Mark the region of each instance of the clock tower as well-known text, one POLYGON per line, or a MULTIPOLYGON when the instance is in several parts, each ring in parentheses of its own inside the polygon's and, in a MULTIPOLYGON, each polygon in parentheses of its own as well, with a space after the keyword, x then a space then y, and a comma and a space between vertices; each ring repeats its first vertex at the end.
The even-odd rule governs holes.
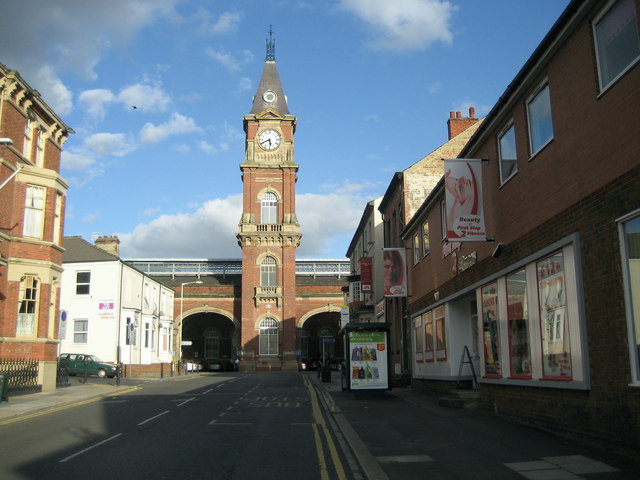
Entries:
POLYGON ((276 66, 275 43, 270 29, 265 64, 250 113, 242 118, 246 137, 244 162, 240 166, 243 184, 243 205, 237 238, 242 251, 241 336, 240 369, 245 370, 296 370, 296 249, 300 243, 301 235, 295 209, 295 189, 298 167, 294 160, 294 135, 296 128, 296 117, 290 114, 276 66))

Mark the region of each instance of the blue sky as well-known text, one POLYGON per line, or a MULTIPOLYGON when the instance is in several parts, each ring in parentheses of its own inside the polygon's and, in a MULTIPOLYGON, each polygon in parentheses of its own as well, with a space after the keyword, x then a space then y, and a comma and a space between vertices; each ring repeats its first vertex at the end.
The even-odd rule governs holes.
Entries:
POLYGON ((79 235, 90 241, 97 235, 119 235, 122 257, 240 258, 235 235, 240 217, 242 186, 239 167, 244 158, 243 116, 249 113, 264 63, 269 27, 273 25, 277 65, 291 114, 298 118, 294 157, 300 166, 297 188, 297 210, 303 236, 298 258, 343 258, 367 201, 383 195, 393 175, 419 160, 447 140, 446 122, 451 111, 466 112, 473 105, 479 118, 488 112, 565 8, 569 0, 225 0, 3 0, 0 19, 0 62, 18 71, 75 132, 64 146, 62 174, 69 184, 64 235, 79 235))

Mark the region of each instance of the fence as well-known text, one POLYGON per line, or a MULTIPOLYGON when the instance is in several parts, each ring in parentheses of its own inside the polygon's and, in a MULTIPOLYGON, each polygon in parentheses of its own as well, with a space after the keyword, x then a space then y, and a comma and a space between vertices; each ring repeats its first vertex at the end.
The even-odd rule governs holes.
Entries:
POLYGON ((38 384, 39 362, 36 360, 13 358, 0 358, 0 374, 7 375, 7 387, 10 394, 16 395, 41 391, 42 386, 38 384))

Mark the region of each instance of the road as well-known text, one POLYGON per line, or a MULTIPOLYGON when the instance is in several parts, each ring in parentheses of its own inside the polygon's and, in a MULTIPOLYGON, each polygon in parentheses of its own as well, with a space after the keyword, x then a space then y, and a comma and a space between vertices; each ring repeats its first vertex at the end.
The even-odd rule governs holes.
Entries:
POLYGON ((0 476, 3 480, 24 479, 163 479, 167 478, 264 479, 358 479, 361 475, 349 468, 349 456, 328 420, 313 386, 304 373, 278 372, 247 374, 233 372, 192 376, 164 382, 146 382, 137 391, 80 405, 0 427, 0 476))

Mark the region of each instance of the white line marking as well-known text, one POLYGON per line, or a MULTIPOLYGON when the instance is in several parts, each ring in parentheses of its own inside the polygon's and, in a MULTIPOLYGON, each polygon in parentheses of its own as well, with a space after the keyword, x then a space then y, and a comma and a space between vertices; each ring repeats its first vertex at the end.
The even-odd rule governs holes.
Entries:
POLYGON ((193 400, 195 400, 195 397, 192 397, 184 401, 177 405, 177 407, 179 407, 193 400))
POLYGON ((212 391, 214 389, 210 389, 206 391, 201 394, 204 395, 212 391))
POLYGON ((63 463, 73 458, 93 449, 122 435, 122 433, 119 433, 115 435, 98 443, 91 446, 78 452, 67 457, 59 461, 59 463, 63 463))
POLYGON ((169 410, 167 410, 155 416, 138 423, 138 426, 140 426, 159 417, 169 413, 169 410))

